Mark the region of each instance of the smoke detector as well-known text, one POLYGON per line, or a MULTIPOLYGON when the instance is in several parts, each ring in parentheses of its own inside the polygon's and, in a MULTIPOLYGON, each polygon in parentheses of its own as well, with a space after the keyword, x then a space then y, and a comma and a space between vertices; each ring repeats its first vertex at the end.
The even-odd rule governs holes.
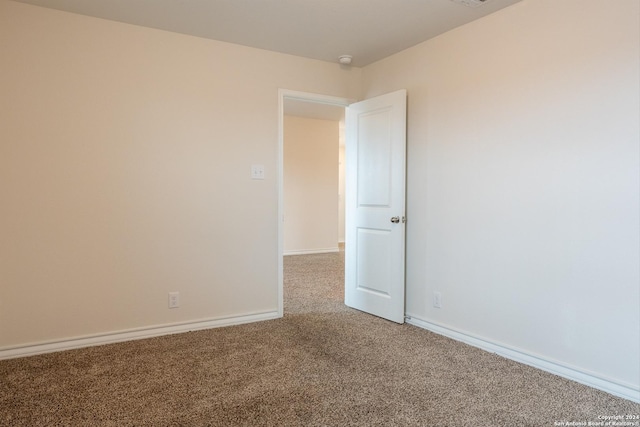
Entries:
POLYGON ((340 64, 345 65, 350 65, 352 61, 352 56, 350 55, 340 55, 338 59, 340 64))
POLYGON ((450 0, 452 1, 459 4, 469 7, 475 8, 484 4, 490 0, 450 0))

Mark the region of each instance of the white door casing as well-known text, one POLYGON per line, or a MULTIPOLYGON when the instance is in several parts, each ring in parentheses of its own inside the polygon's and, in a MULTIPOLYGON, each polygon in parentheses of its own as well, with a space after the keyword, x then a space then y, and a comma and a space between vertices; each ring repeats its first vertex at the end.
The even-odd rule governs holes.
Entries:
POLYGON ((283 272, 284 268, 283 264, 284 242, 284 205, 283 201, 284 193, 283 175, 284 161, 284 108, 286 100, 301 101, 323 105, 327 105, 345 108, 354 101, 352 99, 336 97, 332 96, 284 89, 278 89, 278 168, 277 172, 278 190, 278 222, 277 226, 278 232, 277 255, 278 263, 277 268, 278 276, 277 280, 278 284, 278 295, 277 297, 278 317, 284 316, 284 279, 283 272))
POLYGON ((405 186, 406 148, 406 90, 401 90, 350 105, 346 110, 346 180, 345 305, 399 323, 404 323, 405 291, 405 186))

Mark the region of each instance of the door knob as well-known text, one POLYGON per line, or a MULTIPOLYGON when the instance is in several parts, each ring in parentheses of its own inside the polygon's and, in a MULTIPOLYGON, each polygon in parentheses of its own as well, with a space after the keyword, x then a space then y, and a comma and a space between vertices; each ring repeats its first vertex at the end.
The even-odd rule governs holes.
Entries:
POLYGON ((400 218, 397 216, 393 217, 392 217, 390 221, 393 223, 397 223, 396 224, 400 222, 400 218))

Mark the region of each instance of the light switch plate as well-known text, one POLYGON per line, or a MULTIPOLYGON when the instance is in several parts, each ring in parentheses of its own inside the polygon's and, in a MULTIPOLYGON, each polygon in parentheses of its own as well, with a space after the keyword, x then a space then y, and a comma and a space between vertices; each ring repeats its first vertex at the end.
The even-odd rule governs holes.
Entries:
POLYGON ((263 180, 265 178, 265 174, 264 165, 252 165, 251 168, 251 179, 259 180, 263 180))

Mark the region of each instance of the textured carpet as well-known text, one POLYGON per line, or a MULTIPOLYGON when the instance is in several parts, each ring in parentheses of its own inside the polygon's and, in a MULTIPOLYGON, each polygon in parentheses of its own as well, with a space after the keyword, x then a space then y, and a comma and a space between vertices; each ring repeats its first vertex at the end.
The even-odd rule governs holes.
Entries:
POLYGON ((553 426, 560 422, 597 422, 599 416, 639 414, 639 405, 408 325, 398 325, 346 308, 342 302, 343 261, 341 253, 285 257, 285 317, 277 320, 9 360, 0 361, 0 426, 72 425, 103 426, 525 426, 553 426))

